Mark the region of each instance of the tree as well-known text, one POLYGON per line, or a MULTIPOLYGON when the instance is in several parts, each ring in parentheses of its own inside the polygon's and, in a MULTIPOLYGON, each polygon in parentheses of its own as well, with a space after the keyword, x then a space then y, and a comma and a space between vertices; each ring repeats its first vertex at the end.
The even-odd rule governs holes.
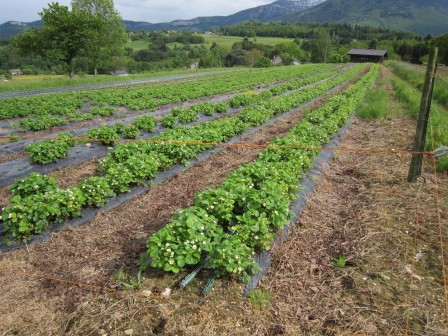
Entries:
POLYGON ((369 44, 368 48, 371 49, 377 49, 377 48, 379 44, 379 43, 378 39, 374 38, 369 42, 369 44))
POLYGON ((89 32, 89 37, 87 46, 84 50, 84 54, 92 61, 94 70, 95 77, 97 74, 97 69, 100 63, 108 59, 113 55, 117 56, 122 52, 127 39, 124 23, 119 13, 115 10, 113 0, 72 0, 71 4, 74 11, 87 13, 93 16, 93 24, 89 32))
POLYGON ((89 35, 94 28, 93 16, 86 12, 72 11, 66 6, 62 6, 57 3, 51 3, 49 7, 39 14, 42 20, 42 27, 25 31, 14 38, 13 44, 20 54, 25 55, 32 53, 40 55, 54 62, 63 62, 70 77, 73 77, 74 73, 73 62, 76 57, 82 55, 89 47, 89 35))
POLYGON ((441 36, 440 36, 434 40, 434 45, 438 47, 439 49, 439 53, 438 51, 440 61, 444 64, 448 66, 448 33, 441 36))

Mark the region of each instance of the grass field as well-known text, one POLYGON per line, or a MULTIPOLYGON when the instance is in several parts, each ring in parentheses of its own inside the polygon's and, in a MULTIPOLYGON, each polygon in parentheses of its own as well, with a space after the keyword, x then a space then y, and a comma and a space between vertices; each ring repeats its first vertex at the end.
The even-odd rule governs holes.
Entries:
MULTIPOLYGON (((223 47, 230 50, 232 46, 235 42, 240 42, 244 39, 242 37, 234 36, 225 36, 211 35, 203 34, 202 36, 204 37, 206 45, 210 45, 214 42, 223 47)), ((249 38, 250 41, 262 44, 265 44, 273 46, 286 42, 294 41, 288 38, 268 37, 256 37, 254 38, 249 38)))
MULTIPOLYGON (((206 47, 212 45, 214 41, 220 46, 226 49, 230 50, 235 42, 240 42, 244 39, 242 37, 234 36, 224 36, 205 34, 201 34, 204 38, 206 47)), ((270 37, 256 37, 254 38, 249 38, 250 41, 262 44, 265 44, 273 46, 286 42, 292 41, 293 39, 286 38, 270 37)), ((139 50, 144 49, 148 47, 148 41, 138 40, 136 41, 128 41, 126 46, 131 48, 135 50, 139 50)), ((180 43, 171 43, 167 45, 170 47, 174 47, 174 45, 181 46, 183 45, 180 43)))

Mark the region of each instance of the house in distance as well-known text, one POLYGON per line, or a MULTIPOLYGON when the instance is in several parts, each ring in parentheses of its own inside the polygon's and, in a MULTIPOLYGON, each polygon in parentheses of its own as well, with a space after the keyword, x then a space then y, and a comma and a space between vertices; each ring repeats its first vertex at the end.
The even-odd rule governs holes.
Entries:
POLYGON ((381 63, 385 60, 384 59, 388 57, 387 50, 364 49, 352 49, 347 53, 350 57, 350 62, 357 63, 371 62, 374 63, 381 63))

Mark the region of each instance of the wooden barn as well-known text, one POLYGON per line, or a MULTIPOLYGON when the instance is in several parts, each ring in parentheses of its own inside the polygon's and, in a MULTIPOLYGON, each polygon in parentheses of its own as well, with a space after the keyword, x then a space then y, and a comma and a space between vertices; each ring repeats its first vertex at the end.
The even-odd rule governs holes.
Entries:
POLYGON ((347 53, 350 57, 350 62, 359 63, 368 62, 377 63, 381 63, 385 60, 384 59, 388 57, 387 50, 362 49, 352 49, 347 53))

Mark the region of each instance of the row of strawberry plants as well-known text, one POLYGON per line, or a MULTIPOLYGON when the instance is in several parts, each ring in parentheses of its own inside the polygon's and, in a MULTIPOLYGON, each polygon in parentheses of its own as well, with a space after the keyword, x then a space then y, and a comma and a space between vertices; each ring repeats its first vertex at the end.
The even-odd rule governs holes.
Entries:
MULTIPOLYGON (((76 122, 92 120, 97 116, 106 117, 110 116, 116 113, 117 109, 104 105, 110 104, 131 106, 119 100, 123 99, 123 93, 117 91, 120 89, 114 89, 118 92, 100 93, 95 93, 95 96, 89 98, 83 97, 84 100, 94 99, 96 97, 96 106, 84 113, 79 111, 65 110, 57 115, 50 115, 44 114, 34 115, 30 117, 22 118, 18 123, 11 125, 16 128, 33 131, 38 131, 68 124, 70 122, 76 122)), ((146 97, 141 93, 136 93, 132 90, 133 99, 135 100, 132 104, 141 104, 149 104, 152 106, 140 106, 141 109, 148 108, 161 105, 180 101, 178 94, 182 92, 181 83, 176 86, 170 85, 171 94, 161 99, 158 97, 153 100, 153 95, 160 90, 164 90, 166 95, 167 87, 158 88, 157 92, 154 87, 146 97)), ((220 78, 225 84, 219 86, 219 90, 223 90, 227 86, 232 87, 232 81, 220 78)), ((204 87, 196 83, 193 90, 188 91, 190 97, 195 89, 204 94, 204 87)), ((252 80, 260 81, 262 77, 257 78, 252 78, 252 80)), ((210 85, 206 84, 207 91, 210 85)), ((188 83, 182 83, 185 87, 188 83)), ((42 111, 42 106, 38 111, 42 111)), ((246 81, 245 85, 249 84, 246 81)), ((136 110, 139 108, 132 108, 136 110)), ((321 68, 319 71, 323 71, 321 68)))
POLYGON ((295 90, 327 78, 331 75, 331 71, 324 71, 315 76, 310 76, 303 78, 295 79, 291 80, 286 83, 276 86, 268 90, 257 93, 252 91, 248 91, 234 96, 229 100, 229 105, 223 102, 215 104, 208 102, 206 102, 194 105, 188 108, 174 108, 169 115, 165 116, 162 120, 162 126, 169 128, 174 128, 178 122, 181 124, 186 124, 198 120, 200 114, 211 116, 217 113, 223 113, 227 111, 229 107, 235 108, 244 107, 254 103, 258 103, 262 101, 289 91, 295 90))
POLYGON ((143 271, 149 266, 177 273, 186 266, 195 265, 204 262, 206 268, 211 268, 216 276, 230 275, 246 279, 256 266, 253 255, 258 252, 268 249, 277 231, 285 225, 288 220, 290 203, 295 198, 298 181, 311 166, 314 157, 318 154, 318 150, 291 149, 286 146, 319 147, 328 142, 331 136, 343 126, 378 74, 379 66, 374 66, 360 81, 341 94, 331 98, 326 105, 309 114, 285 137, 274 140, 269 147, 262 151, 256 162, 241 166, 231 173, 219 187, 196 193, 195 204, 176 213, 169 224, 148 239, 147 245, 148 251, 138 260, 143 271))
MULTIPOLYGON (((149 133, 155 130, 156 124, 156 120, 154 116, 145 116, 134 119, 131 124, 127 125, 120 123, 115 124, 113 127, 103 126, 91 129, 83 136, 94 140, 99 138, 102 144, 108 146, 113 145, 115 140, 121 135, 126 139, 134 139, 140 134, 140 130, 142 130, 149 133)), ((49 164, 66 157, 71 147, 73 147, 78 143, 75 141, 69 141, 74 136, 69 132, 58 133, 58 139, 52 139, 40 142, 30 144, 25 147, 25 151, 29 156, 33 163, 42 164, 49 164)))
POLYGON ((216 120, 200 124, 193 127, 179 127, 153 138, 156 142, 120 144, 104 158, 100 162, 99 171, 102 176, 95 178, 95 182, 88 180, 92 187, 81 189, 80 184, 76 187, 42 194, 23 197, 16 195, 10 200, 10 204, 3 210, 2 217, 4 229, 7 234, 15 238, 26 238, 39 233, 47 226, 78 215, 83 206, 92 205, 91 198, 100 199, 95 205, 106 202, 108 195, 128 192, 131 186, 141 184, 154 177, 158 171, 167 169, 174 164, 185 164, 200 153, 212 147, 211 145, 189 145, 190 142, 219 143, 227 141, 231 138, 253 127, 263 124, 276 115, 286 112, 304 102, 319 96, 326 92, 330 88, 342 83, 362 69, 364 65, 359 65, 353 69, 329 81, 296 93, 275 98, 248 107, 235 116, 216 120), (102 189, 107 189, 111 193, 97 194, 102 189), (39 204, 47 204, 40 208, 39 204), (183 144, 172 143, 173 141, 183 144))
POLYGON ((250 71, 244 70, 192 79, 174 83, 164 83, 156 85, 134 86, 77 92, 50 94, 31 97, 9 98, 0 100, 0 120, 4 119, 29 116, 38 119, 43 116, 49 115, 62 116, 67 115, 73 118, 78 118, 82 119, 80 113, 73 115, 76 110, 81 108, 85 103, 90 102, 100 106, 114 105, 125 106, 134 110, 139 110, 176 102, 237 90, 250 89, 259 85, 287 79, 296 76, 306 76, 309 72, 321 69, 329 69, 331 66, 308 65, 301 67, 297 67, 293 69, 274 69, 250 71))
MULTIPOLYGON (((161 120, 162 125, 167 128, 174 128, 177 122, 184 124, 196 121, 199 117, 199 113, 208 116, 218 113, 223 113, 227 111, 230 106, 223 102, 219 103, 204 102, 193 105, 188 108, 173 108, 170 113, 161 120)), ((101 144, 108 146, 113 145, 115 140, 119 139, 121 133, 125 139, 135 139, 139 134, 139 130, 135 123, 141 120, 151 119, 150 123, 152 127, 144 129, 148 133, 155 129, 155 118, 151 116, 146 116, 134 120, 131 125, 126 125, 119 123, 112 126, 104 126, 90 129, 83 137, 94 139, 102 139, 101 144)), ((55 162, 59 159, 66 157, 69 147, 65 146, 64 141, 53 140, 50 140, 39 143, 34 143, 27 146, 25 150, 29 155, 33 163, 46 164, 55 162)), ((238 106, 248 105, 274 96, 270 91, 264 91, 258 94, 254 94, 244 93, 245 96, 257 96, 256 100, 252 98, 246 101, 237 98, 238 106)), ((292 90, 322 79, 328 77, 328 73, 326 72, 314 77, 294 80, 294 84, 287 86, 292 90)), ((357 71, 356 69, 345 75, 346 77, 357 71)), ((284 93, 285 89, 277 92, 284 93)), ((234 97, 242 97, 240 94, 234 97)), ((230 104, 235 101, 231 99, 230 104)), ((321 90, 328 90, 326 87, 321 90)), ((339 83, 342 79, 337 79, 339 83)))

